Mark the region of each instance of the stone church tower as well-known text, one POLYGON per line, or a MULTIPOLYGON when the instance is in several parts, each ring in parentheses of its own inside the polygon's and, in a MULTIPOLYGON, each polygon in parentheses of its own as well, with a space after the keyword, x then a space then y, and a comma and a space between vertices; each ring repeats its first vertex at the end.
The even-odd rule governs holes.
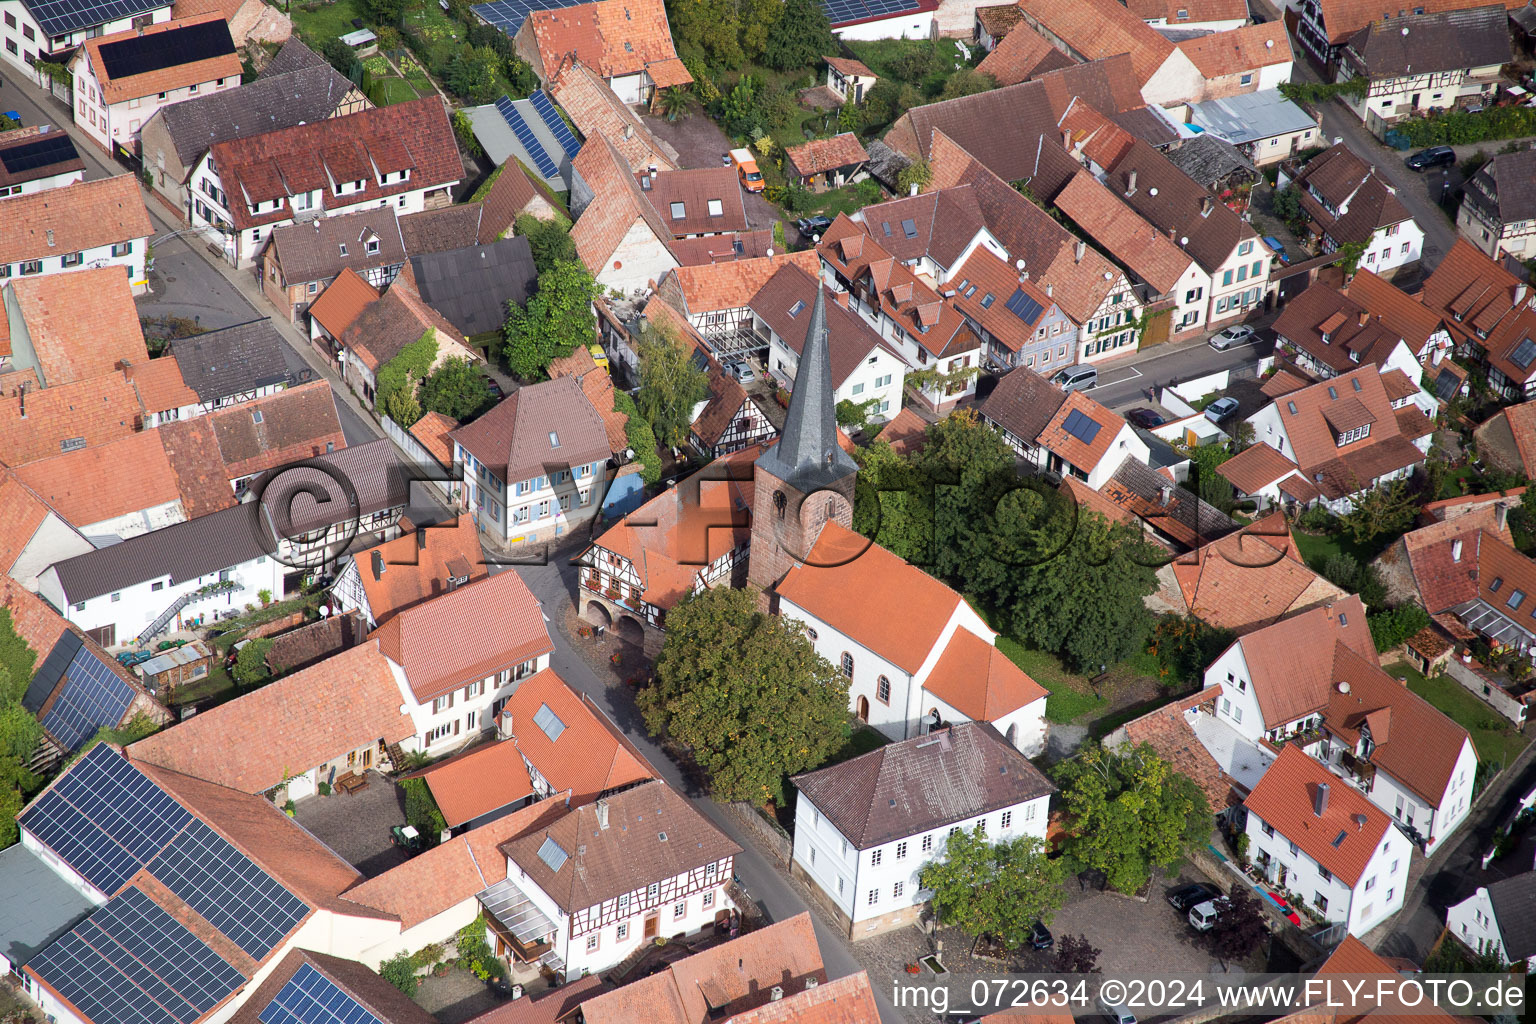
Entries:
POLYGON ((817 280, 817 293, 805 342, 799 360, 785 425, 778 442, 757 458, 754 470, 754 494, 748 582, 769 592, 796 563, 803 562, 829 517, 850 528, 857 464, 839 445, 835 411, 835 391, 831 377, 825 290, 817 280))

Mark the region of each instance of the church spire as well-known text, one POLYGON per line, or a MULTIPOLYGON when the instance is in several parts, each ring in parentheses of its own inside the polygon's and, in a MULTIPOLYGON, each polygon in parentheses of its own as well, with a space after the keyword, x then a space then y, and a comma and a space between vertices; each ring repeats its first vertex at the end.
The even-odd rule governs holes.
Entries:
POLYGON ((758 462, 764 469, 804 494, 825 488, 857 472, 857 466, 839 444, 835 407, 835 389, 832 380, 826 312, 826 291, 817 279, 816 294, 805 340, 798 363, 786 421, 778 443, 759 457, 758 462))

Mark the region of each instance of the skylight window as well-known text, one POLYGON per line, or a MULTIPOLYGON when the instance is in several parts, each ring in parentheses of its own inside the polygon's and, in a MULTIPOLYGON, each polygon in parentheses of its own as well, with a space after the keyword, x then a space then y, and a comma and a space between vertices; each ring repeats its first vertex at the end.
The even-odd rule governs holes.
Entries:
POLYGON ((1330 399, 1338 399, 1338 394, 1336 388, 1332 386, 1330 386, 1327 388, 1330 399))
POLYGON ((788 315, 792 318, 797 317, 805 308, 805 302, 798 300, 789 308, 788 315))
POLYGON ((556 431, 550 431, 548 435, 549 437, 550 446, 554 448, 560 447, 560 442, 556 431))
POLYGON ((1502 586, 1503 582, 1502 577, 1495 577, 1491 583, 1489 588, 1491 593, 1497 593, 1502 586))
POLYGON ((918 232, 915 220, 909 218, 902 221, 902 228, 906 238, 912 239, 917 237, 918 232))
POLYGON ((1341 830, 1331 844, 1335 848, 1340 848, 1347 837, 1347 831, 1341 830))
POLYGON ((1507 605, 1510 610, 1517 610, 1523 601, 1525 595, 1522 590, 1518 589, 1512 591, 1507 601, 1507 605))
POLYGON ((1362 391, 1362 386, 1358 378, 1352 378, 1351 382, 1354 390, 1357 393, 1362 391))
POLYGON ((671 219, 678 220, 684 219, 686 215, 685 208, 685 203, 680 201, 674 201, 670 203, 671 219))
POLYGON ((995 294, 988 292, 983 298, 980 303, 983 308, 989 308, 995 302, 995 294))
POLYGON ((540 707, 534 716, 534 722, 544 733, 551 742, 557 741, 567 726, 563 723, 546 703, 541 703, 540 707))
POLYGON ((1293 415, 1297 414, 1297 407, 1293 401, 1288 401, 1287 406, 1289 413, 1293 415))
POLYGON ((251 412, 253 423, 258 424, 263 423, 263 414, 261 410, 256 409, 251 412))

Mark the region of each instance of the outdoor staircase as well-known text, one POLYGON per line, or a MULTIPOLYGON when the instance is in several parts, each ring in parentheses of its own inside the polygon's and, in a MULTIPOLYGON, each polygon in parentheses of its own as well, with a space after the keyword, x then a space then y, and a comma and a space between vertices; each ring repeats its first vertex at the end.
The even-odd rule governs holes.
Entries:
POLYGON ((405 754, 397 741, 386 745, 385 750, 393 771, 401 771, 405 763, 405 754))
POLYGON ((149 643, 166 630, 166 628, 183 608, 193 600, 194 592, 189 592, 181 595, 147 627, 138 637, 138 641, 141 645, 149 643))

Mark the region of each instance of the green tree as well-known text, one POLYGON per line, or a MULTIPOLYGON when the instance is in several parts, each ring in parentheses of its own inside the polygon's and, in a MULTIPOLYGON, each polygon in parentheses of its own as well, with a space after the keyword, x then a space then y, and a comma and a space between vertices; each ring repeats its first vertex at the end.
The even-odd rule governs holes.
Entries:
MULTIPOLYGON (((11 845, 19 838, 15 819, 25 802, 41 781, 26 767, 42 736, 41 729, 36 719, 22 704, 18 698, 0 702, 0 849, 11 845)), ((0 690, 16 690, 7 670, 0 666, 0 690)))
POLYGON ((1236 634, 1229 630, 1217 628, 1194 616, 1164 615, 1154 630, 1148 650, 1158 659, 1160 679, 1167 685, 1196 682, 1201 679, 1207 666, 1236 639, 1236 634))
POLYGON ((774 70, 783 71, 815 67, 823 55, 838 53, 828 19, 820 4, 812 0, 784 0, 782 14, 767 33, 762 56, 763 63, 774 70))
POLYGON ((741 49, 748 60, 761 61, 772 29, 781 19, 784 9, 784 0, 739 0, 737 5, 741 13, 741 49))
POLYGON ((1193 479, 1189 483, 1201 499, 1225 512, 1230 512, 1236 502, 1232 485, 1219 471, 1219 466, 1230 458, 1231 454, 1224 444, 1205 444, 1186 449, 1191 458, 1193 479))
POLYGON ((232 674, 236 682, 242 686, 255 686, 267 680, 271 676, 266 660, 274 642, 268 638, 254 638, 242 646, 238 652, 232 674))
POLYGON ((948 100, 989 91, 997 87, 997 81, 989 74, 970 68, 964 68, 951 75, 945 83, 939 97, 940 100, 948 100))
POLYGON ((686 57, 702 55, 710 66, 721 68, 739 68, 745 60, 740 41, 741 25, 737 4, 732 0, 671 0, 667 4, 668 20, 678 51, 686 57))
POLYGON ((641 479, 647 485, 654 485, 660 480, 662 465, 654 432, 651 426, 640 414, 631 396, 620 390, 614 389, 614 409, 626 416, 626 440, 629 447, 634 453, 634 457, 642 466, 641 479))
POLYGON ((657 102, 658 111, 670 122, 674 122, 681 116, 687 112, 690 100, 689 92, 681 86, 670 86, 661 90, 657 102))
POLYGON ((498 73, 502 64, 501 58, 489 47, 474 47, 466 44, 456 56, 450 61, 445 78, 448 88, 459 97, 474 103, 485 103, 495 99, 499 92, 498 73))
POLYGON ((933 861, 921 870, 921 887, 933 891, 932 904, 940 922, 956 926, 970 936, 991 936, 1011 949, 1025 945, 1035 920, 1048 923, 1065 900, 1062 864, 1047 857, 1040 840, 1030 835, 990 844, 980 825, 973 830, 962 830, 949 834, 942 860, 933 861))
POLYGON ((402 426, 409 427, 422 415, 416 394, 418 386, 426 377, 437 358, 438 346, 435 328, 428 328, 421 337, 405 346, 390 360, 380 368, 376 377, 375 402, 377 408, 402 426))
POLYGON ((103 727, 69 758, 72 763, 82 757, 97 744, 104 742, 126 747, 157 732, 161 725, 143 713, 139 713, 120 727, 103 727))
POLYGON ((574 242, 570 235, 570 223, 563 218, 544 219, 525 213, 515 218, 514 233, 527 238, 535 266, 541 274, 552 269, 561 262, 576 262, 578 257, 574 242))
POLYGON ((1406 481, 1400 479, 1383 486, 1371 487, 1349 497, 1350 511, 1340 518, 1341 528, 1357 543, 1366 544, 1385 536, 1398 536, 1412 525, 1418 513, 1418 504, 1406 481))
POLYGON ((759 802, 783 799, 785 776, 819 766, 847 739, 848 679, 817 654, 800 626, 759 609, 757 590, 717 588, 686 596, 668 615, 666 638, 655 668, 656 682, 638 693, 637 701, 649 732, 684 747, 705 775, 710 792, 719 799, 759 802))
POLYGON ((835 412, 838 425, 853 433, 862 432, 868 428, 868 418, 874 405, 878 403, 878 399, 872 399, 862 402, 855 402, 850 399, 842 399, 836 405, 835 412))
POLYGON ((1229 963, 1242 961, 1256 950, 1269 934, 1264 912, 1257 897, 1243 885, 1234 885, 1229 896, 1216 901, 1217 920, 1208 935, 1210 949, 1224 967, 1229 963))
POLYGON ((592 307, 597 288, 591 274, 578 261, 561 261, 539 275, 537 290, 524 307, 513 307, 503 330, 505 359, 512 372, 524 381, 532 382, 544 379, 550 360, 570 354, 578 344, 588 344, 596 339, 596 322, 592 307))
POLYGON ((640 386, 636 398, 636 404, 642 416, 650 423, 656 439, 664 447, 679 447, 687 441, 694 406, 707 395, 707 374, 693 359, 694 350, 669 327, 652 322, 641 333, 637 347, 640 386))
POLYGON ((1289 226, 1299 225, 1303 220, 1303 214, 1298 191, 1293 185, 1275 191, 1271 200, 1272 209, 1276 217, 1289 226))
POLYGON ((387 981, 407 996, 414 997, 419 983, 416 965, 410 953, 402 951, 380 965, 379 974, 387 981))
POLYGON ((1366 243, 1361 241, 1343 243, 1335 250, 1339 257, 1338 265, 1346 275, 1353 274, 1357 269, 1366 252, 1366 243))
POLYGON ((378 26, 398 26, 409 6, 410 0, 359 0, 360 6, 366 18, 378 26))
POLYGON ((1077 758, 1060 763, 1055 770, 1069 822, 1064 851, 1076 866, 1102 872, 1109 886, 1122 893, 1134 893, 1149 881, 1153 867, 1172 867, 1191 845, 1208 842, 1212 826, 1211 813, 1204 795, 1192 780, 1178 773, 1145 743, 1132 749, 1112 752, 1098 745, 1086 748, 1077 758))
POLYGON ((919 192, 925 191, 932 181, 932 171, 931 167, 926 159, 917 159, 899 172, 897 180, 899 192, 903 195, 910 193, 914 184, 919 192))
POLYGON ((465 359, 454 358, 446 360, 434 370, 421 387, 420 401, 424 408, 461 421, 471 418, 492 403, 491 392, 479 370, 465 359))
POLYGON ((467 113, 461 109, 453 112, 451 122, 456 136, 465 150, 473 156, 483 155, 483 149, 474 133, 473 125, 467 113))
POLYGON ((1379 652, 1385 652, 1399 645, 1430 625, 1430 619, 1427 612, 1418 604, 1408 603, 1396 608, 1368 615, 1368 623, 1375 646, 1379 652))
POLYGON ((332 67, 344 76, 350 76, 354 67, 357 63, 357 59, 353 50, 338 38, 333 37, 325 40, 320 47, 321 54, 332 67))

